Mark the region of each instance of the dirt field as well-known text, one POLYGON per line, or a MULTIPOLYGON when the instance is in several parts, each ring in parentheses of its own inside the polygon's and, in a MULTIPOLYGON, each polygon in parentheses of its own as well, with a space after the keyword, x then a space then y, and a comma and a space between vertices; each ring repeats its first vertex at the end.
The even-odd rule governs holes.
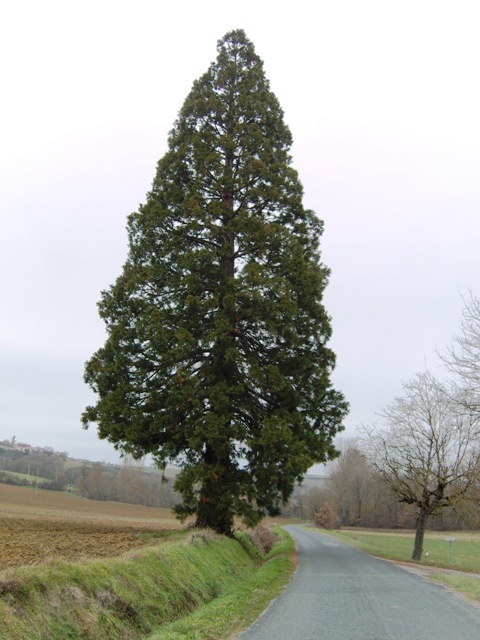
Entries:
POLYGON ((162 531, 177 529, 182 527, 168 509, 143 507, 119 503, 94 501, 62 493, 0 484, 0 571, 13 566, 30 565, 61 558, 76 560, 86 558, 114 556, 136 547, 155 543, 155 538, 160 536, 162 531))

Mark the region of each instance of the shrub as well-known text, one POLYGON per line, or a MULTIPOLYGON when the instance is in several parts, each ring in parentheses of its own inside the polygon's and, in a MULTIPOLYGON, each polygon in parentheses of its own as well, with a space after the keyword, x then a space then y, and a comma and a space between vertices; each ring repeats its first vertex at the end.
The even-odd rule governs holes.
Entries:
POLYGON ((336 518, 334 513, 327 502, 319 511, 314 514, 315 525, 320 528, 327 529, 332 529, 336 528, 336 518))
POLYGON ((251 531, 250 536, 255 546, 261 555, 265 555, 271 551, 277 539, 276 535, 271 528, 264 525, 259 525, 251 531))

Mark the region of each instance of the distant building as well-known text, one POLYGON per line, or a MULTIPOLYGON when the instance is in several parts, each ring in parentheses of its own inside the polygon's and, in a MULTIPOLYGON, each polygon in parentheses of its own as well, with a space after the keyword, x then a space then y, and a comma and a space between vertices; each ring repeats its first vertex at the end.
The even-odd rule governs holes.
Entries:
POLYGON ((15 444, 14 442, 13 448, 16 450, 27 452, 28 452, 33 448, 32 445, 25 443, 16 442, 15 444))
POLYGON ((40 446, 34 446, 27 443, 22 443, 16 442, 13 447, 14 450, 20 451, 26 453, 36 453, 53 454, 55 450, 51 447, 47 446, 44 447, 40 446))

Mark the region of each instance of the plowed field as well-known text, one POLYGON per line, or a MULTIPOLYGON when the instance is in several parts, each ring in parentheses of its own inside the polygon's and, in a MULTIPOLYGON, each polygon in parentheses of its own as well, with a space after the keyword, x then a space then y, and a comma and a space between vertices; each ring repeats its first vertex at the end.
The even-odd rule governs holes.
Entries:
POLYGON ((118 555, 133 548, 155 543, 166 530, 177 529, 181 526, 168 509, 143 507, 119 503, 94 501, 62 493, 0 484, 0 571, 9 567, 36 564, 60 558, 74 560, 118 555))

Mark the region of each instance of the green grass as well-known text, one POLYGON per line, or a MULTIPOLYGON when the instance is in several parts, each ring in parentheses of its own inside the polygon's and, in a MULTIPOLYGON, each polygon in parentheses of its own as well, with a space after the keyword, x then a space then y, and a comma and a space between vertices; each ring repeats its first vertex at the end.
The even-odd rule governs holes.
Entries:
MULTIPOLYGON (((428 566, 449 568, 472 573, 480 572, 480 534, 426 532, 424 543, 424 551, 430 551, 429 558, 422 557, 422 564, 428 566), (456 537, 452 545, 452 562, 450 562, 450 544, 445 541, 445 537, 456 537)), ((372 554, 393 560, 410 561, 414 542, 414 533, 391 533, 364 531, 342 530, 338 531, 329 531, 325 533, 372 554)))
POLYGON ((221 638, 226 631, 248 625, 281 589, 291 574, 291 540, 283 533, 282 540, 262 563, 236 541, 211 534, 185 534, 176 539, 151 548, 135 551, 118 558, 77 563, 57 562, 43 566, 9 570, 0 574, 0 624, 2 640, 138 640, 146 638, 221 638))
POLYGON ((279 531, 280 541, 265 559, 260 568, 240 583, 234 579, 221 596, 190 615, 172 623, 163 626, 148 637, 147 640, 219 640, 231 637, 252 624, 273 599, 279 595, 284 588, 293 571, 294 566, 291 560, 294 549, 293 539, 283 531, 279 531))
POLYGON ((13 478, 22 479, 20 480, 28 481, 31 485, 40 484, 38 485, 49 483, 52 481, 50 479, 38 476, 38 477, 32 473, 28 475, 28 474, 11 471, 4 470, 0 470, 4 474, 13 478))
POLYGON ((468 576, 469 575, 455 575, 444 573, 431 573, 430 578, 440 582, 452 589, 461 593, 478 602, 480 602, 480 579, 468 576))

